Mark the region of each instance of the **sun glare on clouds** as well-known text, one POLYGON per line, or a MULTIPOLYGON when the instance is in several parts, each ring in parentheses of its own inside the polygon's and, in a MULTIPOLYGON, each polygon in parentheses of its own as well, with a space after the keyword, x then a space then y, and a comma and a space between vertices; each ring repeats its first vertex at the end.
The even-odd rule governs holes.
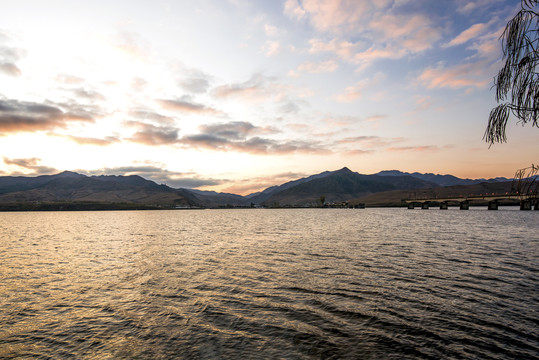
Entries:
MULTIPOLYGON (((188 175, 209 189, 253 189, 257 180, 294 169, 294 174, 308 174, 345 167, 365 173, 394 168, 406 171, 447 172, 443 169, 464 169, 454 165, 472 142, 481 149, 483 118, 492 105, 491 80, 500 63, 499 33, 519 1, 509 0, 464 9, 458 3, 294 0, 266 3, 204 1, 196 4, 188 2, 93 2, 77 3, 58 0, 46 3, 29 0, 11 3, 0 16, 0 99, 5 109, 0 111, 0 152, 5 159, 19 159, 19 164, 40 163, 26 169, 86 170, 90 173, 133 167, 159 169, 170 178, 188 175), (242 183, 236 187, 231 185, 235 178, 242 183), (349 139, 372 139, 368 143, 349 139)), ((485 169, 484 177, 509 175, 514 169, 506 166, 494 175, 493 157, 480 155, 474 169, 485 169)), ((21 171, 12 160, 0 164, 0 172, 21 171)), ((489 149, 485 144, 484 153, 512 152, 506 148, 489 149)))

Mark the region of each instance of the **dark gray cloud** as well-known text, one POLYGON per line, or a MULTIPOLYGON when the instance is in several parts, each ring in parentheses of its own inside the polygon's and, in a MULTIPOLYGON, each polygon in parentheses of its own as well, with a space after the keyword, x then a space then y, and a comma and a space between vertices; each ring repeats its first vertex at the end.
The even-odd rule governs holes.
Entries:
POLYGON ((130 141, 147 145, 162 145, 173 144, 177 142, 178 138, 178 129, 173 127, 165 126, 157 126, 150 124, 139 122, 130 121, 132 122, 126 122, 127 125, 133 126, 139 129, 127 140, 131 140, 130 141))
POLYGON ((206 125, 202 125, 200 128, 201 132, 205 134, 210 134, 219 137, 227 139, 243 139, 251 132, 255 131, 257 128, 252 124, 248 122, 241 122, 233 122, 217 124, 206 125))
POLYGON ((3 160, 6 165, 16 166, 26 170, 23 172, 11 172, 13 176, 18 175, 46 175, 55 174, 59 172, 57 169, 51 167, 40 165, 41 159, 37 158, 27 158, 11 159, 4 157, 3 160))
POLYGON ((63 110, 57 105, 28 102, 13 100, 0 99, 0 131, 5 132, 20 132, 29 131, 50 130, 56 128, 66 128, 70 123, 77 122, 95 122, 90 113, 76 108, 63 110))
POLYGON ((255 137, 245 140, 236 141, 207 134, 200 134, 183 137, 179 142, 197 148, 203 148, 213 150, 234 151, 261 154, 281 154, 298 152, 307 153, 328 153, 329 151, 317 143, 311 143, 304 141, 283 141, 281 142, 270 139, 255 137))
POLYGON ((295 140, 289 141, 278 141, 257 136, 247 137, 250 135, 279 132, 275 128, 269 127, 259 127, 247 122, 230 122, 215 124, 203 125, 199 127, 201 133, 185 136, 179 140, 180 143, 197 148, 202 148, 214 150, 230 151, 235 151, 260 154, 278 154, 298 152, 316 153, 329 152, 316 142, 300 141, 295 140))
POLYGON ((160 99, 156 101, 164 108, 168 110, 177 111, 187 113, 191 113, 207 115, 225 115, 220 111, 215 109, 186 99, 180 99, 176 100, 168 99, 160 99))
POLYGON ((201 147, 213 149, 226 149, 226 146, 231 142, 224 138, 209 134, 197 134, 195 135, 189 135, 184 137, 181 141, 182 143, 192 145, 196 147, 201 147))

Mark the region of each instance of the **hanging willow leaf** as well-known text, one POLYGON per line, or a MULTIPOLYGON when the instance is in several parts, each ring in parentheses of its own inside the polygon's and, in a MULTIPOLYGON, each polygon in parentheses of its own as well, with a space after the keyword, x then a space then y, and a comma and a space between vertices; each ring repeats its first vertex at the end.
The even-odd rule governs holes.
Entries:
POLYGON ((521 0, 521 10, 508 23, 500 38, 502 46, 505 63, 495 79, 496 93, 496 99, 497 103, 504 102, 493 109, 490 114, 486 131, 483 138, 491 145, 496 142, 506 142, 506 127, 510 114, 516 117, 518 122, 523 125, 529 123, 535 127, 539 127, 539 75, 536 68, 539 63, 539 17, 538 8, 539 0, 521 0))

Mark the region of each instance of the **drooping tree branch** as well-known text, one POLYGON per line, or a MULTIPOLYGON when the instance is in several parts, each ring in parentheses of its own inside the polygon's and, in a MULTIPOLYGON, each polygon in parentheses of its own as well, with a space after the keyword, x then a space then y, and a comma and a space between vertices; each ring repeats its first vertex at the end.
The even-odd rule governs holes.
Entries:
POLYGON ((487 128, 483 138, 491 145, 496 142, 506 142, 506 126, 511 114, 515 116, 521 124, 529 123, 535 127, 539 127, 539 75, 536 68, 539 63, 539 13, 537 9, 539 0, 521 0, 521 10, 508 23, 500 38, 502 46, 505 63, 495 79, 496 95, 496 102, 501 103, 490 112, 487 128))

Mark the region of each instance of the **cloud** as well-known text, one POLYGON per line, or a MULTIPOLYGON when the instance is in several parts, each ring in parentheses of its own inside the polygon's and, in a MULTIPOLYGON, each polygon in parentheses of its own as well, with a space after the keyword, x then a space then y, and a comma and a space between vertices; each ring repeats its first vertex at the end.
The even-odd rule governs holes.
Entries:
POLYGON ((392 147, 385 149, 390 152, 410 152, 408 151, 415 152, 429 152, 438 151, 440 147, 433 145, 426 145, 422 146, 412 146, 392 147))
POLYGON ((93 101, 102 101, 106 100, 104 96, 101 94, 95 91, 83 88, 80 88, 72 90, 74 94, 77 98, 82 98, 87 99, 93 101))
POLYGON ((129 115, 137 119, 146 121, 147 120, 152 121, 160 125, 170 125, 175 123, 175 119, 171 117, 160 114, 149 109, 140 108, 128 112, 129 115))
POLYGON ((243 139, 251 132, 257 128, 249 122, 232 122, 223 124, 201 125, 200 130, 205 134, 210 134, 214 136, 229 139, 243 139))
POLYGON ((383 119, 387 118, 387 115, 373 115, 368 117, 364 120, 371 122, 377 122, 383 119))
POLYGON ((178 111, 188 113, 207 115, 223 115, 222 112, 210 107, 183 99, 177 100, 161 99, 156 101, 165 109, 174 111, 178 111))
POLYGON ((350 103, 358 99, 363 95, 363 91, 368 85, 368 81, 364 80, 358 82, 354 85, 346 87, 343 93, 340 94, 334 97, 338 102, 345 103, 350 103))
POLYGON ((277 55, 280 51, 281 50, 281 46, 280 42, 276 41, 272 41, 268 40, 263 47, 264 52, 265 50, 266 55, 270 57, 273 56, 277 55))
POLYGON ((148 162, 149 165, 116 167, 112 168, 105 168, 93 170, 76 170, 77 172, 95 176, 104 175, 121 175, 126 176, 137 175, 160 184, 165 184, 170 187, 175 188, 196 188, 206 186, 214 186, 222 184, 225 180, 215 179, 210 179, 202 177, 198 174, 191 172, 179 172, 171 171, 148 162))
POLYGON ((264 27, 264 29, 266 36, 271 37, 276 37, 284 33, 284 31, 270 24, 265 24, 264 27))
POLYGON ((458 4, 457 11, 465 15, 469 15, 476 10, 483 11, 491 6, 495 6, 499 7, 499 4, 504 0, 458 0, 458 4))
POLYGON ((188 78, 181 81, 180 80, 180 85, 183 89, 188 91, 192 93, 205 93, 209 88, 210 84, 209 79, 197 77, 199 78, 192 77, 194 78, 188 78))
MULTIPOLYGON (((22 75, 21 70, 17 67, 16 62, 22 58, 24 53, 22 50, 13 47, 2 45, 0 45, 0 72, 10 76, 14 76, 16 77, 22 75)), ((5 36, 6 41, 8 37, 3 35, 0 39, 1 42, 5 36)))
POLYGON ((278 141, 257 136, 247 137, 250 135, 275 133, 277 130, 271 127, 259 127, 247 122, 229 122, 231 123, 204 125, 200 127, 201 133, 184 136, 179 142, 192 147, 221 151, 233 151, 260 154, 279 154, 299 152, 304 153, 327 153, 327 150, 315 142, 300 141, 296 140, 284 141, 278 141))
POLYGON ((273 175, 256 177, 252 178, 235 180, 233 185, 225 187, 222 190, 223 192, 236 194, 246 195, 250 194, 264 190, 269 187, 274 186, 277 184, 282 184, 294 180, 308 176, 307 174, 303 173, 289 172, 273 175))
POLYGON ((335 38, 327 42, 317 38, 309 40, 310 47, 309 52, 313 54, 324 52, 331 52, 336 54, 342 59, 346 61, 354 62, 355 53, 359 51, 360 44, 356 43, 352 43, 348 41, 335 38))
POLYGON ((284 13, 290 17, 300 20, 308 18, 311 24, 319 31, 337 32, 354 31, 364 18, 366 13, 373 11, 376 4, 369 1, 339 0, 304 0, 300 3, 296 0, 288 0, 285 2, 284 13))
POLYGON ((300 3, 295 0, 288 0, 285 4, 284 13, 292 18, 299 20, 308 19, 311 25, 321 34, 325 34, 324 39, 333 38, 329 40, 323 40, 319 36, 310 40, 310 53, 329 52, 334 53, 342 60, 359 65, 362 70, 378 59, 399 59, 409 55, 413 55, 431 48, 442 38, 444 25, 436 21, 431 14, 422 13, 417 10, 413 12, 405 8, 410 7, 407 1, 394 1, 366 0, 362 1, 344 0, 305 0, 300 3))
POLYGON ((67 74, 60 74, 55 77, 56 82, 67 85, 79 85, 84 83, 85 81, 83 78, 67 74))
POLYGON ((213 76, 206 74, 205 72, 195 68, 189 67, 182 63, 176 62, 171 70, 178 74, 178 80, 177 82, 180 87, 187 92, 197 94, 206 93, 209 89, 211 85, 214 80, 213 76))
POLYGON ((474 63, 466 63, 447 67, 443 65, 439 65, 438 67, 425 69, 418 77, 418 81, 429 89, 438 88, 460 89, 465 88, 485 88, 490 82, 490 78, 485 73, 485 69, 488 69, 489 65, 486 61, 481 61, 474 63))
POLYGON ((218 86, 213 90, 213 94, 215 97, 224 99, 229 98, 237 98, 248 101, 265 101, 272 95, 273 91, 268 84, 274 80, 259 74, 255 74, 248 80, 241 83, 236 83, 218 86))
POLYGON ((467 42, 472 39, 477 38, 481 34, 488 28, 488 24, 484 23, 479 23, 473 25, 459 34, 459 35, 443 46, 445 47, 449 47, 453 46, 460 45, 467 42))
POLYGON ((338 102, 347 103, 353 102, 361 97, 366 89, 371 89, 380 83, 385 77, 384 73, 379 72, 374 75, 373 78, 364 79, 359 81, 355 84, 351 86, 346 87, 343 93, 340 94, 334 97, 338 102))
POLYGON ((12 176, 20 174, 21 175, 45 175, 54 174, 60 172, 56 169, 51 167, 40 165, 41 159, 37 158, 27 158, 11 159, 4 157, 3 160, 6 165, 15 166, 19 168, 24 169, 23 172, 11 172, 12 176))
POLYGON ((345 154, 349 156, 353 156, 364 155, 370 154, 376 152, 373 150, 355 149, 356 150, 351 150, 346 152, 345 154))
POLYGON ((22 73, 20 69, 13 63, 0 63, 0 72, 11 76, 18 76, 22 75, 22 73))
POLYGON ((369 149, 378 148, 384 147, 402 142, 407 139, 403 137, 385 138, 377 136, 356 136, 354 137, 350 137, 344 138, 338 141, 339 144, 359 144, 369 149))
POLYGON ((102 139, 98 138, 73 136, 69 135, 67 138, 81 145, 107 146, 116 143, 120 142, 120 139, 116 137, 112 136, 108 136, 102 139))
POLYGON ((158 145, 167 145, 176 143, 178 139, 178 129, 173 127, 165 126, 157 126, 145 123, 130 121, 125 124, 139 128, 128 140, 138 143, 151 146, 158 145))
POLYGON ((65 112, 60 108, 56 106, 31 102, 24 102, 16 100, 10 100, 0 99, 0 131, 5 132, 22 132, 46 130, 51 130, 57 128, 65 128, 72 123, 89 122, 94 122, 92 116, 87 112, 77 108, 67 109, 72 111, 65 112))
POLYGON ((329 153, 329 151, 315 143, 304 141, 282 141, 280 142, 275 140, 257 137, 253 137, 245 140, 233 141, 227 139, 205 134, 184 137, 183 142, 195 147, 213 150, 233 151, 249 153, 262 155, 275 154, 302 153, 319 154, 329 153))
POLYGON ((286 0, 285 4, 284 5, 284 13, 290 17, 298 19, 302 19, 306 16, 306 11, 302 8, 298 1, 299 0, 286 0))
POLYGON ((120 50, 129 56, 136 59, 146 62, 149 60, 151 53, 151 46, 140 34, 132 32, 124 31, 118 34, 115 44, 116 48, 120 50))
POLYGON ((313 74, 329 72, 333 72, 337 70, 338 66, 337 62, 334 60, 327 60, 329 61, 319 62, 321 63, 306 62, 298 66, 297 70, 303 72, 313 73, 313 74))
POLYGON ((429 96, 414 96, 415 103, 416 105, 412 111, 406 113, 405 115, 408 116, 417 114, 419 112, 424 111, 430 108, 433 104, 432 98, 429 96))

